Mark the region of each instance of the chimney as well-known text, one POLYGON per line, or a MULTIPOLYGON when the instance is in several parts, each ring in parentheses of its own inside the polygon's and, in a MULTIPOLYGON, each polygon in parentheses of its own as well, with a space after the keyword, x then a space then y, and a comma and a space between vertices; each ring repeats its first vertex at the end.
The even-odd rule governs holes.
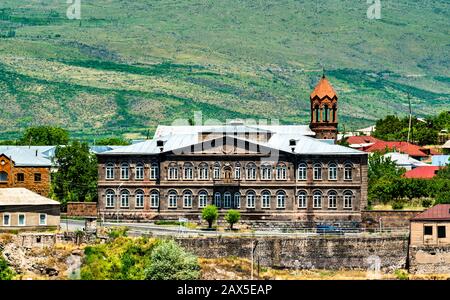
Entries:
POLYGON ((289 146, 291 147, 293 153, 295 150, 296 145, 296 141, 295 139, 291 139, 289 142, 289 146))
POLYGON ((162 140, 157 140, 157 146, 160 150, 160 152, 162 152, 164 147, 164 141, 162 140))
POLYGON ((35 155, 37 158, 38 154, 38 150, 35 151, 35 155))

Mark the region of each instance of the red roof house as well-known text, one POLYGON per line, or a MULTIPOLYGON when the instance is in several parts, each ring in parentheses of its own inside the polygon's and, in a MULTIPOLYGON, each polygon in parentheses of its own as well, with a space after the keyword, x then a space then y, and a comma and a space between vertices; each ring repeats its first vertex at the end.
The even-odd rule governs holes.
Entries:
POLYGON ((401 142, 395 141, 391 142, 387 141, 379 141, 363 150, 367 152, 383 151, 386 149, 398 151, 398 152, 407 154, 412 157, 420 160, 420 159, 429 157, 432 154, 430 150, 407 142, 401 142))
POLYGON ((347 138, 347 142, 348 142, 350 147, 360 150, 364 150, 372 145, 377 142, 382 141, 371 136, 351 136, 347 138))
POLYGON ((428 209, 424 212, 420 213, 411 219, 413 221, 433 221, 431 220, 438 221, 450 221, 450 204, 438 204, 433 207, 428 209))
POLYGON ((430 179, 434 177, 437 173, 440 168, 441 167, 435 166, 421 166, 423 167, 418 167, 408 171, 404 174, 405 179, 406 178, 425 179, 430 179))

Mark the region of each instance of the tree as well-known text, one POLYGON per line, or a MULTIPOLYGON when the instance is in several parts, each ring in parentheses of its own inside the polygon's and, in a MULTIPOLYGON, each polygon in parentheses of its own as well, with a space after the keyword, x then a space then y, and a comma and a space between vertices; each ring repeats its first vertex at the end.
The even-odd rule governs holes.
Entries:
POLYGON ((218 210, 216 206, 214 205, 207 205, 202 211, 202 218, 208 222, 208 228, 212 228, 212 225, 215 220, 217 220, 218 216, 218 210))
POLYGON ((57 146, 55 153, 55 159, 58 166, 58 171, 53 174, 52 183, 52 190, 55 196, 64 206, 69 201, 79 201, 83 202, 96 201, 97 195, 97 183, 98 173, 97 160, 95 155, 90 153, 87 143, 81 143, 78 141, 74 141, 66 146, 57 146))
POLYGON ((0 281, 3 280, 12 280, 15 274, 11 269, 6 261, 3 257, 1 253, 0 254, 0 281))
POLYGON ((436 195, 435 199, 435 203, 438 204, 450 204, 450 193, 447 191, 443 191, 445 192, 440 192, 436 195))
POLYGON ((109 138, 104 138, 100 139, 95 142, 96 145, 101 146, 102 146, 114 145, 123 146, 131 144, 127 141, 121 138, 115 137, 107 137, 109 138))
POLYGON ((436 177, 438 179, 445 179, 450 180, 450 165, 447 165, 438 171, 436 177))
POLYGON ((22 137, 19 142, 22 145, 40 145, 38 146, 47 145, 64 145, 68 143, 69 139, 69 133, 64 129, 58 127, 44 126, 39 126, 35 127, 31 127, 26 129, 22 137))
POLYGON ((153 280, 194 280, 199 278, 200 274, 200 268, 197 257, 185 251, 173 240, 166 240, 154 248, 150 257, 151 264, 145 271, 146 279, 153 280))
POLYGON ((225 219, 230 225, 230 229, 233 229, 233 225, 239 221, 241 216, 240 217, 240 212, 235 210, 229 210, 226 215, 225 218, 225 219))
POLYGON ((404 169, 398 169, 396 164, 389 157, 385 157, 379 152, 375 152, 369 156, 368 167, 368 173, 369 185, 375 181, 383 177, 392 178, 397 178, 404 174, 406 170, 404 169))

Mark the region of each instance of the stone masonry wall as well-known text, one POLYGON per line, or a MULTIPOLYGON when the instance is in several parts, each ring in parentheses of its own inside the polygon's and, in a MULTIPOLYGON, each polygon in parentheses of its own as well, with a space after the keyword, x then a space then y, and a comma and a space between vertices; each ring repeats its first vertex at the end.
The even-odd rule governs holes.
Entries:
POLYGON ((390 228, 404 228, 409 227, 409 220, 413 217, 422 212, 423 211, 405 210, 398 211, 392 210, 373 210, 371 211, 362 211, 362 222, 361 226, 368 229, 379 229, 380 225, 380 218, 381 220, 381 225, 383 229, 390 228))
POLYGON ((382 270, 391 271, 400 268, 404 268, 406 264, 408 248, 408 237, 367 237, 363 238, 343 237, 324 237, 292 238, 276 237, 254 238, 225 238, 215 237, 213 238, 176 238, 177 242, 200 257, 211 258, 221 258, 234 256, 251 259, 252 240, 254 241, 255 253, 255 260, 265 267, 323 269, 366 269, 379 258, 382 270))
POLYGON ((450 274, 450 246, 411 246, 409 255, 409 271, 414 274, 450 274))

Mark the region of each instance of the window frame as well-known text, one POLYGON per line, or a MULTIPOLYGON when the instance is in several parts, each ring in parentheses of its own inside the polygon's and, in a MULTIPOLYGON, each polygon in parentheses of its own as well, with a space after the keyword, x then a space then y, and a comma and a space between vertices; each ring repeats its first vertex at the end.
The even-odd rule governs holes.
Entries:
POLYGON ((433 226, 431 225, 424 225, 423 234, 425 236, 432 236, 433 234, 433 226), (427 233, 427 229, 430 229, 430 233, 427 233))
POLYGON ((167 176, 168 180, 177 180, 179 179, 178 168, 179 168, 177 164, 170 164, 167 171, 169 171, 168 172, 167 176))
POLYGON ((256 193, 253 191, 249 191, 248 193, 247 191, 246 200, 246 207, 249 209, 254 209, 256 206, 256 193), (253 196, 251 197, 252 201, 252 205, 249 205, 250 201, 249 203, 250 197, 248 196, 253 196))
POLYGON ((40 213, 39 216, 39 226, 47 226, 47 219, 48 215, 45 213, 40 213), (44 220, 44 224, 41 223, 41 216, 45 215, 43 216, 45 216, 44 220))
POLYGON ((34 182, 42 182, 42 174, 38 172, 36 173, 34 173, 34 182))
POLYGON ((129 208, 130 206, 130 197, 131 193, 127 190, 125 189, 121 191, 120 192, 120 208, 129 208), (123 204, 125 194, 127 197, 127 204, 125 207, 123 204))
POLYGON ((144 208, 145 204, 145 194, 143 190, 140 189, 135 192, 135 208, 144 208), (138 195, 141 196, 142 196, 142 205, 138 205, 138 195))
POLYGON ((303 181, 307 180, 307 164, 305 163, 300 163, 297 168, 297 180, 299 180, 303 181), (301 174, 303 175, 303 170, 304 172, 304 176, 300 176, 301 174))
POLYGON ((328 208, 331 209, 337 209, 337 201, 338 195, 336 191, 330 191, 327 196, 328 200, 328 208), (333 205, 330 204, 333 202, 333 205), (332 198, 333 196, 334 198, 334 199, 332 198))
POLYGON ((178 193, 176 191, 172 190, 173 191, 169 191, 168 196, 168 208, 174 209, 174 208, 176 209, 178 205, 178 193), (173 204, 172 201, 174 201, 174 205, 171 204, 173 204))
POLYGON ((301 209, 305 209, 307 208, 308 200, 308 193, 305 191, 299 191, 297 196, 298 202, 298 208, 301 209), (305 197, 304 198, 302 201, 300 198, 301 195, 305 197), (304 205, 300 205, 303 204, 304 203, 304 205), (304 199, 304 202, 303 201, 304 199))
POLYGON ((183 166, 183 180, 193 180, 194 178, 194 166, 190 163, 185 163, 183 166), (190 176, 187 176, 188 175, 190 176))
POLYGON ((110 162, 108 162, 105 167, 105 179, 108 180, 113 180, 115 176, 115 168, 114 163, 110 162))
POLYGON ((143 163, 139 162, 137 164, 136 162, 135 173, 135 179, 138 180, 144 180, 145 176, 145 165, 143 163), (142 170, 142 173, 138 172, 138 170, 142 170), (140 175, 142 176, 138 176, 138 174, 140 175))
POLYGON ((18 213, 17 224, 17 226, 21 227, 25 227, 26 225, 26 214, 24 213, 18 213), (20 217, 23 216, 23 224, 20 224, 20 217))
POLYGON ((319 163, 315 163, 313 166, 313 180, 322 180, 322 172, 323 166, 319 163), (317 168, 319 171, 316 173, 317 168), (319 176, 316 176, 317 175, 319 176))
POLYGON ((314 191, 313 194, 313 208, 316 209, 321 209, 323 206, 323 193, 319 191, 314 191), (321 197, 318 200, 320 205, 318 207, 316 200, 317 200, 316 197, 317 195, 321 197))
POLYGON ((328 180, 332 180, 334 181, 338 179, 338 167, 336 163, 332 162, 328 164, 328 180), (334 170, 333 174, 332 171, 332 170, 334 170), (335 176, 332 176, 333 175, 335 176))
POLYGON ((150 171, 149 178, 151 180, 156 180, 158 177, 159 171, 159 167, 158 163, 154 162, 153 162, 150 167, 150 171))
POLYGON ((344 191, 343 196, 343 208, 346 209, 352 209, 353 207, 353 199, 354 193, 351 191, 344 191), (351 203, 350 204, 350 206, 346 205, 348 204, 347 202, 351 203))
POLYGON ((25 174, 21 172, 22 173, 18 173, 17 172, 16 177, 18 183, 22 183, 25 182, 25 174), (19 179, 19 175, 21 178, 22 179, 19 179))
POLYGON ((11 225, 11 213, 3 213, 2 219, 2 223, 3 225, 1 226, 10 227, 11 225), (8 224, 5 224, 5 216, 8 216, 8 224))
POLYGON ((160 204, 160 195, 159 191, 155 190, 152 190, 150 193, 150 207, 153 208, 158 208, 160 204), (156 199, 155 200, 155 196, 154 198, 155 194, 156 195, 156 199))
POLYGON ((193 195, 192 191, 188 190, 183 192, 183 208, 192 208, 193 206, 193 195), (188 204, 187 202, 188 200, 188 204))
POLYGON ((437 228, 437 238, 439 239, 448 237, 446 235, 446 226, 444 225, 438 225, 437 228))
POLYGON ((266 190, 261 193, 261 208, 264 209, 270 209, 271 195, 272 194, 268 191, 266 190), (265 197, 269 196, 268 197, 268 198, 265 197), (267 200, 267 204, 266 202, 267 200))
POLYGON ((123 180, 129 180, 130 178, 130 167, 129 163, 125 162, 122 162, 120 166, 120 179, 123 180), (124 176, 125 174, 126 172, 126 177, 124 176), (125 166, 126 164, 126 168, 125 166))
POLYGON ((105 208, 114 208, 115 206, 116 193, 113 190, 109 189, 105 191, 105 208), (112 201, 112 205, 109 205, 109 201, 112 201), (111 199, 107 196, 112 195, 112 199, 111 199), (109 193, 110 192, 112 193, 109 193))
POLYGON ((285 209, 286 207, 286 202, 287 196, 285 192, 283 191, 278 191, 276 195, 277 202, 276 207, 277 205, 277 209, 285 209), (284 201, 280 202, 280 200, 281 199, 284 201), (280 205, 281 202, 284 205, 280 205))
POLYGON ((348 162, 344 164, 344 180, 348 180, 349 181, 353 180, 353 164, 352 164, 348 162), (349 171, 350 176, 348 177, 347 178, 348 172, 347 174, 348 169, 349 171))
POLYGON ((230 192, 225 192, 223 198, 223 207, 226 208, 231 208, 232 206, 232 196, 230 192), (227 200, 228 197, 228 202, 227 200))
POLYGON ((208 200, 208 193, 205 191, 203 190, 199 192, 198 197, 198 204, 199 208, 203 208, 207 206, 208 200))

